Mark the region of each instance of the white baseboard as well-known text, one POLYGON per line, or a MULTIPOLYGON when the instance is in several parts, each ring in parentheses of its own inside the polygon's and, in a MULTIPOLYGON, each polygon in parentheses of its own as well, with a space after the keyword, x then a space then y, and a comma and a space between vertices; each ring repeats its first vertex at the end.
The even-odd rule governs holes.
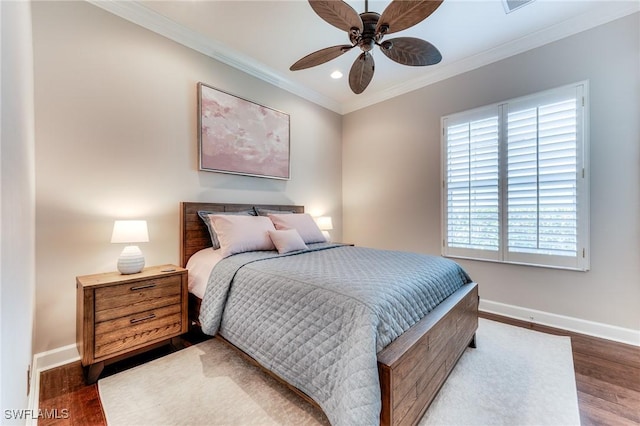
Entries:
POLYGON ((33 370, 39 373, 56 367, 80 360, 79 352, 75 343, 66 346, 43 352, 34 355, 33 370))
POLYGON ((479 306, 479 310, 485 312, 512 318, 533 323, 552 327, 596 337, 632 345, 636 346, 640 346, 640 331, 571 317, 564 316, 537 310, 481 299, 479 306))
MULTIPOLYGON (((79 353, 76 344, 72 344, 66 346, 36 354, 34 354, 31 371, 31 379, 30 383, 28 407, 32 413, 37 413, 39 407, 40 373, 47 370, 70 363, 80 360, 79 353)), ((32 426, 37 425, 37 419, 32 416, 31 420, 27 422, 27 426, 32 426)))

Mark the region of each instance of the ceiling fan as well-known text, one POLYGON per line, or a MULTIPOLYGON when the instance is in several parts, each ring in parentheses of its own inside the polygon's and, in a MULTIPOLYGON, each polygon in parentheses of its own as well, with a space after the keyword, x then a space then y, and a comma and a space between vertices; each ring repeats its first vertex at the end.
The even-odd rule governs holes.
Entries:
POLYGON ((336 27, 347 32, 351 43, 325 48, 307 55, 299 60, 290 67, 291 71, 301 70, 322 64, 338 57, 355 47, 359 47, 362 51, 351 67, 349 75, 349 85, 354 93, 359 94, 363 92, 372 80, 375 66, 371 52, 375 45, 390 59, 400 64, 414 66, 425 66, 439 63, 442 57, 437 48, 430 43, 421 39, 410 37, 399 37, 382 41, 384 36, 409 28, 427 18, 439 7, 443 0, 393 0, 386 8, 382 14, 368 11, 368 0, 365 0, 365 12, 359 14, 349 5, 341 0, 309 0, 311 7, 323 20, 336 27))

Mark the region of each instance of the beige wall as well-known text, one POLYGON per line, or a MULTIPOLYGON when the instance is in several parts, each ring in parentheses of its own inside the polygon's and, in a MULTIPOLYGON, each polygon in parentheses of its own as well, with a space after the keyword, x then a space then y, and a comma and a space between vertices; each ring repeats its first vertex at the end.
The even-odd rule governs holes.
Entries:
POLYGON ((1 77, 0 158, 0 304, 0 405, 3 424, 24 424, 24 420, 9 419, 5 410, 18 410, 27 408, 27 374, 32 358, 32 339, 35 310, 35 189, 33 122, 34 118, 32 64, 31 12, 29 2, 0 2, 1 77))
POLYGON ((341 120, 340 116, 110 14, 85 2, 36 2, 33 6, 36 120, 36 157, 37 307, 35 351, 39 352, 75 343, 75 276, 113 270, 122 247, 108 243, 115 218, 140 218, 148 220, 150 243, 141 244, 148 265, 179 261, 179 201, 196 201, 303 204, 312 213, 332 215, 334 222, 333 237, 341 238, 341 120), (196 85, 199 81, 288 113, 291 120, 291 180, 286 181, 197 171, 197 98, 196 85))
POLYGON ((591 99, 591 270, 587 273, 474 261, 460 261, 479 285, 482 299, 534 310, 640 331, 640 174, 640 13, 619 20, 432 85, 347 115, 343 119, 343 205, 345 240, 364 245, 439 254, 441 246, 440 173, 440 118, 445 115, 588 79, 591 99))

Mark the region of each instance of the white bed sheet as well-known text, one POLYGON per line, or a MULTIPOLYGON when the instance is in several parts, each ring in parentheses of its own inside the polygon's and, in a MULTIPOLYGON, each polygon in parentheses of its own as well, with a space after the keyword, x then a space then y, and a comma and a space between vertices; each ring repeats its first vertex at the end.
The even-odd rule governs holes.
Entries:
POLYGON ((210 247, 201 250, 192 255, 188 261, 186 267, 188 270, 188 291, 202 300, 213 267, 223 258, 219 249, 215 250, 210 247))

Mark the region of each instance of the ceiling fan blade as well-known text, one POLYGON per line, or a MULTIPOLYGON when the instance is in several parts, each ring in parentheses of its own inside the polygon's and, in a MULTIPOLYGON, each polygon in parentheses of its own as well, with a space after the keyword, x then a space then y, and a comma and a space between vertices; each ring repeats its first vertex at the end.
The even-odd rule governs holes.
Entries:
POLYGON ((421 39, 410 37, 398 37, 386 41, 380 44, 381 51, 389 58, 398 63, 411 66, 420 66, 433 65, 439 63, 442 59, 441 54, 437 48, 430 43, 421 39))
POLYGON ((376 29, 376 33, 389 34, 397 32, 408 28, 422 21, 430 15, 439 7, 443 0, 393 0, 387 7, 382 14, 378 22, 376 29))
POLYGON ((363 29, 363 23, 358 13, 348 4, 341 0, 308 0, 312 8, 323 20, 336 27, 347 32, 350 32, 352 28, 357 28, 361 33, 363 29))
POLYGON ((316 66, 322 64, 340 56, 355 46, 349 45, 339 45, 322 49, 305 56, 299 60, 290 67, 291 72, 316 66))
POLYGON ((375 67, 372 55, 364 51, 355 61, 352 66, 349 75, 349 84, 352 90, 355 94, 359 94, 363 92, 372 80, 375 67))

